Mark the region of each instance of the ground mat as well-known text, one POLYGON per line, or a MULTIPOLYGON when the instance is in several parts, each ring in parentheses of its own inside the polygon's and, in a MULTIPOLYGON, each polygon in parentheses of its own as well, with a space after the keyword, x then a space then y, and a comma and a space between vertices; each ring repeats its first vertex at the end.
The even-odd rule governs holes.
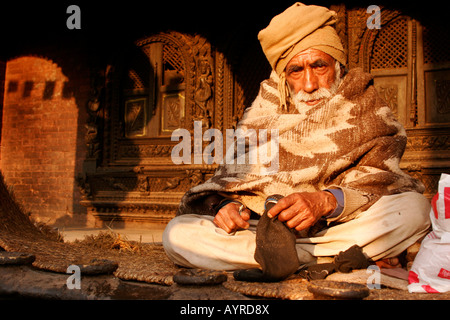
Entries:
POLYGON ((133 280, 168 285, 173 284, 172 275, 179 269, 167 258, 161 245, 144 244, 134 245, 117 237, 109 235, 102 235, 96 239, 89 239, 76 243, 65 243, 52 238, 30 221, 9 191, 2 176, 0 182, 0 250, 11 252, 18 252, 31 254, 35 256, 33 266, 39 269, 61 273, 66 273, 69 266, 74 265, 83 266, 86 272, 92 274, 113 272, 116 277, 126 280, 133 280), (108 248, 108 240, 112 240, 108 248))

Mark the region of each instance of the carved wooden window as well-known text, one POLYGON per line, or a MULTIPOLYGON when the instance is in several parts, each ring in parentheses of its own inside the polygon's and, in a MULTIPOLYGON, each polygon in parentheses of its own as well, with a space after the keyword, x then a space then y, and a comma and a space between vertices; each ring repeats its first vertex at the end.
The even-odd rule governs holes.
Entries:
POLYGON ((374 81, 379 94, 383 97, 399 120, 406 126, 410 125, 410 116, 408 107, 412 100, 411 88, 409 85, 411 72, 408 68, 411 58, 409 50, 411 35, 411 20, 407 17, 399 16, 383 26, 376 35, 370 55, 370 71, 375 77, 374 81))
POLYGON ((408 128, 414 128, 426 126, 441 126, 450 122, 450 68, 450 36, 445 27, 434 22, 428 22, 424 25, 408 17, 400 15, 385 23, 379 31, 374 34, 374 42, 371 49, 369 65, 370 71, 375 77, 375 85, 382 96, 390 106, 400 121, 408 128))
POLYGON ((450 36, 448 31, 446 28, 435 25, 424 25, 423 28, 423 48, 424 64, 450 62, 450 36))
POLYGON ((135 60, 127 72, 127 79, 124 92, 124 109, 123 113, 124 133, 125 138, 153 138, 170 136, 171 132, 180 127, 184 117, 185 105, 185 71, 184 62, 177 48, 168 43, 156 41, 148 43, 141 47, 141 51, 135 54, 135 60))
POLYGON ((431 24, 423 25, 423 66, 420 71, 419 75, 424 78, 419 80, 424 81, 424 87, 425 91, 424 96, 425 111, 423 122, 427 125, 448 125, 450 122, 450 38, 446 25, 431 24))
POLYGON ((407 19, 403 18, 394 21, 381 29, 379 33, 372 52, 371 67, 372 70, 379 69, 407 67, 408 41, 408 30, 407 19))

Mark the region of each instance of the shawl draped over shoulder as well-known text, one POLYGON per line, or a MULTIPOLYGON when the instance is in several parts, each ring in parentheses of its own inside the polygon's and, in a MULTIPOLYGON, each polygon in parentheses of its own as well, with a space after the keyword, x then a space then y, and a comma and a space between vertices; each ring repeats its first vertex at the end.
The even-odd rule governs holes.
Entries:
POLYGON ((273 71, 269 79, 262 81, 258 95, 250 107, 245 110, 243 117, 236 128, 247 132, 252 129, 256 132, 266 129, 267 143, 260 142, 255 150, 267 152, 270 161, 249 162, 251 148, 246 148, 246 164, 241 164, 224 161, 209 180, 192 188, 183 196, 177 214, 202 214, 215 215, 214 208, 224 197, 235 198, 257 213, 263 214, 265 197, 274 194, 280 194, 284 196, 297 192, 311 192, 334 188, 342 189, 344 195, 345 205, 343 212, 329 221, 343 222, 350 220, 368 208, 382 196, 411 191, 424 192, 423 184, 400 170, 399 163, 405 149, 407 140, 405 129, 395 118, 387 104, 378 94, 373 84, 372 76, 358 68, 349 71, 344 77, 335 95, 326 102, 315 106, 308 106, 299 111, 292 105, 288 103, 287 107, 281 108, 278 87, 279 76, 273 71))

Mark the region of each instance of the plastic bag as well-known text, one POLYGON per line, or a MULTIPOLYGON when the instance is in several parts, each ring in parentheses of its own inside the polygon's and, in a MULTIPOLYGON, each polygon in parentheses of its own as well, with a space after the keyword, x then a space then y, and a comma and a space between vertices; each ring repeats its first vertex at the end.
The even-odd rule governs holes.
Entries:
POLYGON ((420 249, 414 261, 408 277, 409 282, 408 289, 410 293, 416 292, 439 293, 450 291, 450 175, 446 174, 442 174, 439 181, 438 192, 432 199, 432 208, 430 212, 430 217, 432 226, 432 230, 422 241, 420 249))

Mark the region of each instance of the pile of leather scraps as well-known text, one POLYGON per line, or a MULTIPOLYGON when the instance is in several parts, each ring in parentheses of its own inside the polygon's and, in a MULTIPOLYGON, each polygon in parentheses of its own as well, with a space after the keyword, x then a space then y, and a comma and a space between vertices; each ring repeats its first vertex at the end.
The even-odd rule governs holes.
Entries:
POLYGON ((304 278, 310 280, 324 279, 329 275, 335 272, 349 273, 353 270, 358 269, 365 269, 371 265, 376 263, 370 259, 365 256, 361 249, 358 245, 354 245, 345 251, 341 251, 334 259, 333 263, 325 263, 312 265, 308 267, 301 269, 298 274, 304 278))

